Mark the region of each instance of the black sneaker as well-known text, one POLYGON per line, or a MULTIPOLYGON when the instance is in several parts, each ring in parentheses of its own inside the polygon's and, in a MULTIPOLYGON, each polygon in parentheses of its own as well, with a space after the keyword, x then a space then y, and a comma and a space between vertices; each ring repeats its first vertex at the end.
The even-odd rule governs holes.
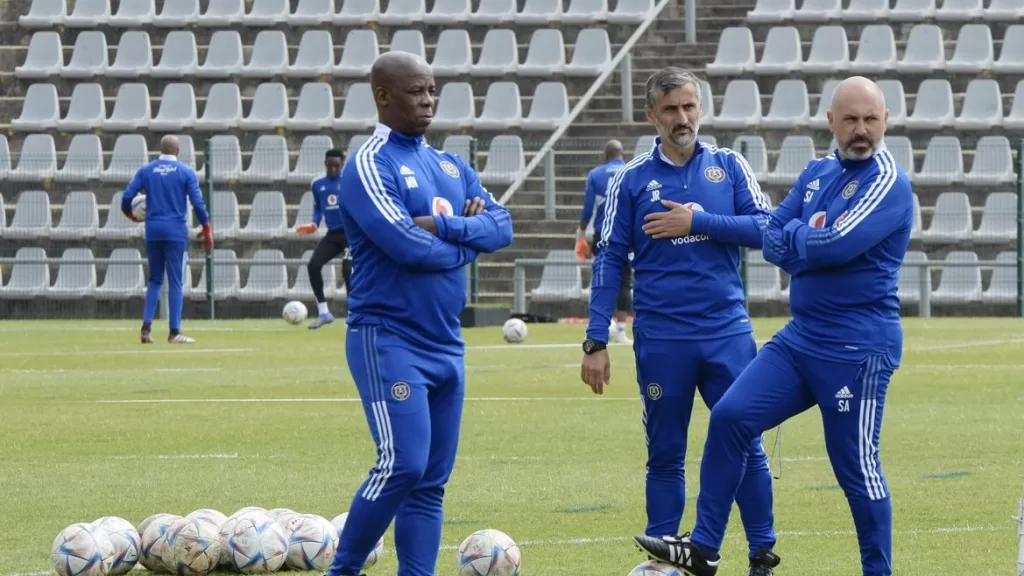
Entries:
POLYGON ((684 573, 693 576, 714 576, 718 570, 719 560, 711 561, 704 559, 698 547, 691 542, 688 533, 681 536, 665 536, 661 538, 656 538, 643 535, 635 536, 634 541, 639 549, 654 558, 681 568, 684 573))
POLYGON ((758 550, 754 557, 750 559, 750 564, 748 576, 773 576, 773 569, 781 563, 781 558, 772 552, 762 548, 758 550))

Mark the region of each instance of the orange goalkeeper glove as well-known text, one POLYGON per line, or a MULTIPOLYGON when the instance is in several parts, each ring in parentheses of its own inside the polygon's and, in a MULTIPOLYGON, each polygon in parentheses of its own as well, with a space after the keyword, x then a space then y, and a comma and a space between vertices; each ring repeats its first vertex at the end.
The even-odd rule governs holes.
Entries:
POLYGON ((310 223, 306 224, 303 224, 296 227, 296 233, 300 235, 309 235, 315 233, 318 229, 318 225, 314 223, 310 223))

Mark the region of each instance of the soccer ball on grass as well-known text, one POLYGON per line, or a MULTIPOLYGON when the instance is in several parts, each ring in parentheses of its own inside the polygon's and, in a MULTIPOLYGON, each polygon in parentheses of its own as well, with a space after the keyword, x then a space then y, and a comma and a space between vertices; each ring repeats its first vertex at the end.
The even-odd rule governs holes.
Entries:
POLYGON ((277 571, 285 562, 288 550, 288 544, 282 527, 267 513, 252 512, 241 516, 234 525, 232 532, 225 544, 226 550, 231 556, 232 566, 240 572, 248 574, 259 574, 277 571))
POLYGON ((139 194, 134 196, 131 203, 131 211, 134 217, 140 221, 144 221, 146 218, 146 196, 143 194, 139 194))
POLYGON ((473 533, 462 542, 458 549, 458 576, 518 576, 521 564, 521 555, 518 545, 506 534, 500 531, 492 529, 486 529, 473 533))
POLYGON ((115 550, 105 531, 86 523, 76 523, 65 528, 57 536, 52 544, 51 557, 55 570, 59 576, 108 576, 115 556, 115 550))
POLYGON ((98 519, 92 523, 93 528, 105 533, 114 548, 114 555, 108 576, 120 576, 127 573, 135 567, 140 557, 140 535, 132 524, 123 518, 112 516, 108 516, 98 519))
POLYGON ((519 343, 527 339, 528 331, 526 323, 520 319, 516 318, 511 318, 504 323, 502 330, 504 340, 509 343, 519 343))
POLYGON ((630 572, 628 576, 685 576, 683 572, 675 566, 656 560, 648 560, 637 566, 630 572))
POLYGON ((290 301, 284 307, 282 315, 286 322, 293 325, 296 325, 304 321, 307 317, 307 309, 304 304, 298 301, 290 301))
MULTIPOLYGON (((362 569, 367 570, 376 564, 383 552, 384 546, 384 539, 381 537, 367 558, 362 569)), ((347 520, 348 511, 335 517, 330 523, 337 529, 339 540, 347 520)))

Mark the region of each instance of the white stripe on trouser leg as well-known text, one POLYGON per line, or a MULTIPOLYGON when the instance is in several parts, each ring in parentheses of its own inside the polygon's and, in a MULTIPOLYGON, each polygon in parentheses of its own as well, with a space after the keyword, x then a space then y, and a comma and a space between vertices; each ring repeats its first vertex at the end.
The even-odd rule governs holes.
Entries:
POLYGON ((883 494, 875 480, 873 440, 875 420, 873 416, 876 404, 875 395, 877 388, 878 358, 873 356, 868 359, 863 376, 859 418, 858 449, 861 470, 865 486, 869 499, 876 500, 883 498, 883 494))
POLYGON ((647 400, 645 396, 641 394, 642 422, 644 430, 645 438, 645 446, 649 447, 650 442, 648 428, 648 415, 646 407, 647 400))
POLYGON ((878 412, 879 400, 878 396, 883 372, 882 363, 882 359, 879 355, 876 359, 875 371, 873 375, 870 402, 871 409, 869 414, 871 435, 867 440, 869 464, 870 462, 869 471, 875 487, 878 499, 883 499, 886 497, 884 485, 877 464, 877 447, 874 440, 875 433, 880 425, 878 412))
POLYGON ((388 458, 386 467, 382 475, 382 479, 376 489, 371 495, 370 500, 375 500, 380 496, 387 481, 393 473, 395 460, 395 456, 393 432, 389 414, 386 403, 382 401, 380 404, 380 410, 382 414, 384 423, 383 426, 387 433, 388 438, 387 447, 388 458))
POLYGON ((376 500, 392 472, 394 460, 393 437, 386 405, 383 395, 383 386, 377 361, 376 348, 376 329, 372 327, 367 327, 364 336, 364 352, 368 375, 371 406, 379 441, 380 454, 376 472, 371 477, 362 494, 365 499, 372 501, 376 500))

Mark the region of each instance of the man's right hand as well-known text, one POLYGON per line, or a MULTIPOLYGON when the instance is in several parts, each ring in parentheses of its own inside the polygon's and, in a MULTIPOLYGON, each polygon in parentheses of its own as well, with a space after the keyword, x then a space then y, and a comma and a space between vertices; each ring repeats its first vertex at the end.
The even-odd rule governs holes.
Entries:
POLYGON ((579 236, 576 241, 575 252, 576 256, 580 262, 585 261, 587 257, 589 257, 591 253, 590 246, 585 237, 579 236))
POLYGON ((214 246, 213 232, 211 224, 208 223, 203 225, 199 234, 198 233, 198 238, 203 240, 204 247, 205 251, 209 252, 213 250, 214 246))
POLYGON ((318 225, 314 223, 306 223, 308 224, 303 224, 296 227, 296 233, 300 235, 309 235, 315 233, 318 229, 318 225))
POLYGON ((589 354, 585 354, 582 361, 581 372, 581 378, 583 382, 590 386, 595 394, 603 394, 604 387, 610 384, 610 359, 607 349, 603 349, 589 354))

